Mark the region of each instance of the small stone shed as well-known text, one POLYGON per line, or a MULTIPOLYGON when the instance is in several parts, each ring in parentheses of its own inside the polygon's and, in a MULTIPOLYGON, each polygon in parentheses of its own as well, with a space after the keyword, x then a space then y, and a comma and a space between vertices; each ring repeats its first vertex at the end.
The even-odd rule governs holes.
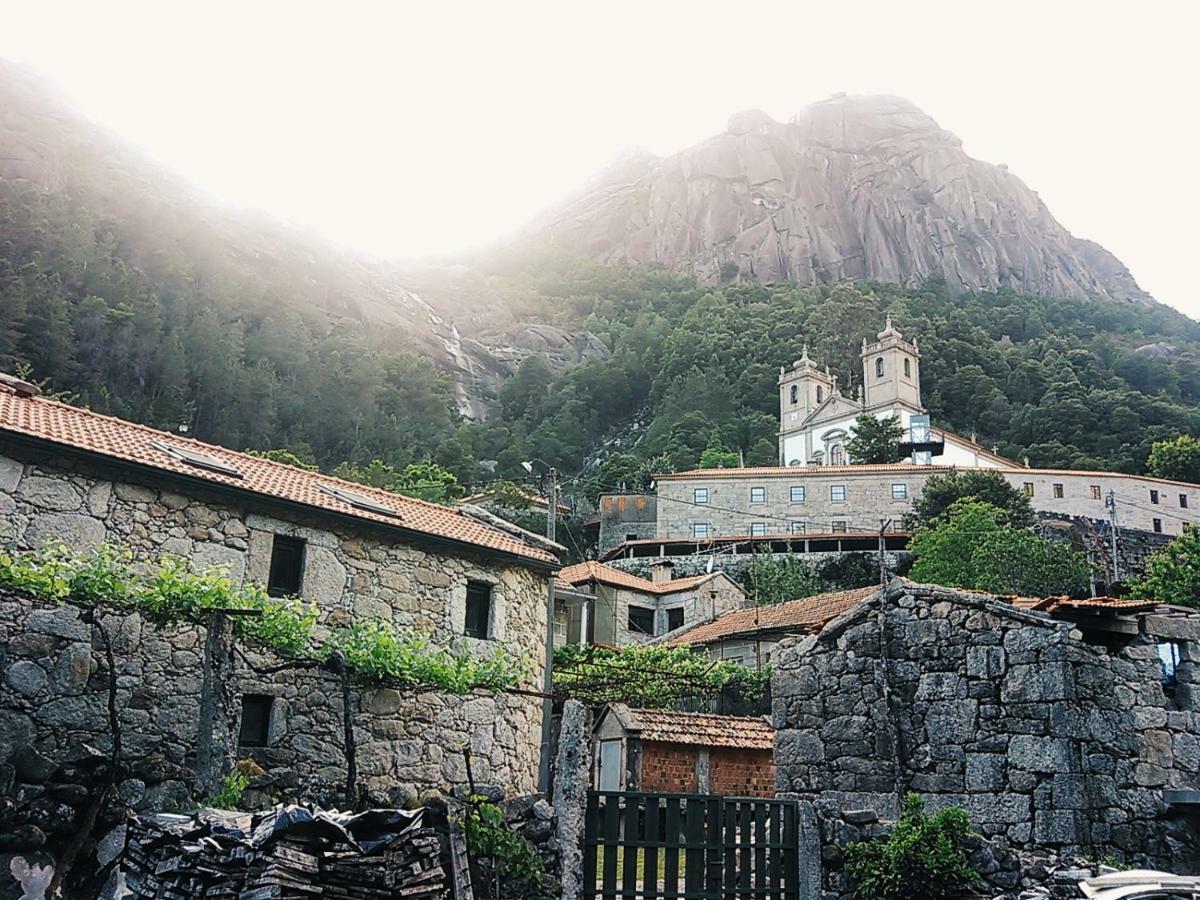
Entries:
POLYGON ((782 793, 831 802, 844 809, 873 809, 892 819, 903 794, 916 791, 936 806, 963 806, 980 832, 1018 846, 1041 846, 1186 871, 1200 867, 1192 802, 1200 782, 1200 618, 1190 611, 1137 601, 1003 598, 896 580, 811 635, 782 645, 776 655, 772 683, 778 789, 782 793))
POLYGON ((774 729, 764 719, 662 710, 631 708, 623 704, 609 704, 597 718, 594 730, 595 757, 594 782, 597 789, 741 796, 772 796, 774 792, 774 729))

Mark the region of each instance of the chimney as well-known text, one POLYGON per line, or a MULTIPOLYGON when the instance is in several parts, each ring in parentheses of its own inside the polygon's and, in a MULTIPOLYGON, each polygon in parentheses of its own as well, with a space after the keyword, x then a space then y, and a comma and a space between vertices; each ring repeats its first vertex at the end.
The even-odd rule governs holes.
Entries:
POLYGON ((30 398, 40 394, 41 390, 37 385, 11 375, 0 372, 0 385, 8 389, 17 396, 23 398, 30 398))
POLYGON ((652 564, 650 568, 651 574, 651 581, 655 584, 661 584, 672 580, 674 564, 670 560, 660 559, 652 564))

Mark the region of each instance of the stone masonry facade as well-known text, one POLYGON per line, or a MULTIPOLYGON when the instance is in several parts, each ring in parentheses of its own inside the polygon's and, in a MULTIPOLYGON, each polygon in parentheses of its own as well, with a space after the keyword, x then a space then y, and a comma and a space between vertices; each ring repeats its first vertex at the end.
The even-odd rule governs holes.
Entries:
POLYGON ((995 598, 899 581, 827 625, 822 632, 782 645, 776 655, 772 689, 776 733, 776 782, 779 792, 895 818, 900 798, 909 791, 923 794, 933 807, 960 805, 982 835, 1012 844, 1114 856, 1126 862, 1191 872, 1200 862, 1193 823, 1165 802, 1163 789, 1194 789, 1200 777, 1200 634, 1194 617, 1143 619, 1140 632, 1125 643, 1092 644, 1070 625, 995 598), (1164 689, 1158 646, 1168 641, 1179 656, 1174 690, 1164 689))
MULTIPOLYGON (((80 551, 107 541, 130 549, 141 559, 176 553, 202 567, 223 566, 233 579, 266 582, 275 534, 297 537, 306 541, 301 596, 319 605, 319 628, 348 623, 352 617, 376 616, 431 635, 434 641, 485 652, 498 645, 530 664, 526 687, 540 686, 544 667, 547 573, 474 553, 407 543, 381 529, 331 523, 321 516, 285 515, 197 488, 186 495, 153 480, 102 467, 1 448, 0 488, 0 539, 28 549, 55 540, 80 551), (492 585, 490 641, 463 636, 468 579, 492 585)), ((361 785, 400 803, 430 788, 444 789, 466 781, 462 747, 470 746, 475 779, 523 792, 535 788, 540 748, 541 704, 536 698, 511 695, 452 697, 432 692, 415 696, 387 689, 359 693, 355 726, 361 785)), ((92 629, 80 622, 74 608, 42 606, 27 596, 5 592, 0 603, 0 763, 23 741, 50 755, 84 742, 103 749, 108 742, 103 654, 93 647, 92 629)), ((200 628, 157 628, 132 616, 117 624, 119 707, 129 753, 164 752, 173 763, 185 763, 194 752, 203 642, 200 628)), ((240 751, 256 759, 285 792, 301 783, 340 784, 344 778, 340 695, 336 682, 317 674, 292 672, 260 677, 239 662, 239 691, 271 697, 268 746, 240 751)))

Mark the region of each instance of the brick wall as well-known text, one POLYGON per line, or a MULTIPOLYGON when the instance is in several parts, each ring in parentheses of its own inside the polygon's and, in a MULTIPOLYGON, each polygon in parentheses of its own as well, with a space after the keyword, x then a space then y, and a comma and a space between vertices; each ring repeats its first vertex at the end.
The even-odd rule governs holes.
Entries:
POLYGON ((710 783, 712 793, 727 796, 769 797, 775 795, 773 753, 769 750, 747 750, 732 748, 711 748, 710 753, 710 783))
POLYGON ((699 748, 693 746, 651 742, 644 742, 643 747, 639 788, 643 791, 656 791, 680 793, 695 793, 698 789, 696 764, 699 748))

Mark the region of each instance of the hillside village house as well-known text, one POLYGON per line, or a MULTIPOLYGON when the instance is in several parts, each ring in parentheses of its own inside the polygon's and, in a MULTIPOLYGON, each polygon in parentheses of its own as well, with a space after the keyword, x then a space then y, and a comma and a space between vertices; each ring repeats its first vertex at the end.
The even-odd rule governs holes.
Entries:
POLYGON ((649 642, 655 637, 688 625, 707 620, 746 604, 747 598, 741 587, 724 573, 718 572, 674 579, 671 562, 663 561, 653 566, 649 580, 595 561, 588 561, 562 569, 559 575, 563 599, 584 595, 592 601, 581 607, 580 620, 569 620, 566 626, 570 635, 582 637, 569 643, 593 643, 615 646, 649 642))
MULTIPOLYGON (((174 553, 202 567, 223 566, 234 580, 251 579, 279 596, 295 594, 318 605, 321 625, 345 624, 353 617, 380 617, 430 635, 435 642, 488 653, 498 645, 529 664, 528 688, 541 688, 545 662, 548 593, 559 565, 555 545, 527 533, 479 521, 461 511, 396 495, 155 430, 43 398, 10 378, 0 389, 0 538, 30 549, 55 540, 81 552, 112 541, 147 559, 174 553)), ((410 797, 429 787, 445 788, 466 780, 461 748, 471 746, 475 778, 524 792, 537 784, 542 727, 542 700, 518 695, 447 697, 433 692, 412 697, 389 689, 362 694, 356 728, 361 785, 410 797)), ((0 685, 0 761, 24 742, 52 755, 82 741, 103 747, 106 739, 104 684, 92 677, 91 634, 72 607, 38 607, 28 596, 0 593, 0 657, 7 667, 0 685)), ((313 778, 338 785, 343 777, 340 702, 329 682, 310 672, 260 676, 240 665, 242 755, 253 756, 282 786, 313 778)), ((130 753, 162 752, 178 764, 194 751, 201 639, 194 628, 157 629, 136 622, 121 631, 119 706, 130 753)))

